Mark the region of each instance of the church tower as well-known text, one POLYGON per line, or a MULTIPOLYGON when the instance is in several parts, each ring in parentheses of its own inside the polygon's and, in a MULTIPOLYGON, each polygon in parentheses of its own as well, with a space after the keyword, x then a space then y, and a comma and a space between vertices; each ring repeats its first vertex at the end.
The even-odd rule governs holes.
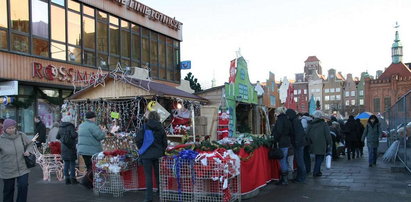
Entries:
POLYGON ((396 28, 394 44, 393 42, 392 47, 392 62, 393 64, 397 64, 401 62, 402 62, 403 50, 403 48, 399 38, 399 34, 398 30, 399 26, 397 22, 395 28, 396 28))

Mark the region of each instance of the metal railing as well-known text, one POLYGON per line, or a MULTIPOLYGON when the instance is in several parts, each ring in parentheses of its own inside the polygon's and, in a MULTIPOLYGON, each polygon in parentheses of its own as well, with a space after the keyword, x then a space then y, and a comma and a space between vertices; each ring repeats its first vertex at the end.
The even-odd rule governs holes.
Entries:
POLYGON ((388 140, 389 144, 397 140, 400 142, 399 147, 397 155, 398 159, 404 164, 407 170, 411 173, 411 113, 411 90, 403 96, 391 107, 384 113, 384 117, 387 124, 387 128, 389 132, 389 136, 388 140), (407 131, 407 124, 410 123, 410 124, 407 131))

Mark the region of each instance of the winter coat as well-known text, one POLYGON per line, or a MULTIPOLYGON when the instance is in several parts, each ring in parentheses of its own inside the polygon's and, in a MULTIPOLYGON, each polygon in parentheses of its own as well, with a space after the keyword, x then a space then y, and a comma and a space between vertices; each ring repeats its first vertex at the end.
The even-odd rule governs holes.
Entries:
POLYGON ((318 155, 325 155, 327 151, 327 149, 331 143, 331 139, 329 126, 325 123, 323 119, 319 119, 316 118, 309 124, 308 129, 307 135, 308 135, 310 143, 312 153, 318 155))
POLYGON ((145 128, 153 131, 154 140, 152 144, 141 156, 142 159, 157 159, 163 156, 164 156, 166 148, 167 148, 167 140, 165 131, 162 125, 159 121, 152 120, 148 120, 147 122, 141 130, 137 133, 135 141, 139 149, 143 145, 144 137, 145 130, 143 129, 145 128))
POLYGON ((62 122, 58 130, 57 137, 56 137, 61 143, 61 151, 62 159, 65 160, 69 161, 73 161, 77 159, 77 152, 76 147, 78 135, 76 131, 75 130, 75 125, 69 122, 62 122), (66 135, 70 136, 74 141, 73 140, 73 145, 68 145, 64 144, 62 140, 65 135, 66 137, 66 135))
POLYGON ((82 124, 79 125, 78 132, 78 142, 77 146, 78 154, 82 155, 91 156, 102 151, 102 147, 101 142, 105 137, 105 134, 95 122, 89 120, 85 120, 82 124))
POLYGON ((358 135, 357 137, 358 129, 357 124, 355 120, 353 119, 348 119, 347 123, 344 126, 344 131, 343 131, 345 135, 345 140, 349 142, 359 142, 358 135))
POLYGON ((56 137, 59 130, 59 128, 58 127, 55 127, 51 128, 48 134, 47 141, 48 142, 52 142, 57 140, 57 138, 56 137))
POLYGON ((379 138, 380 138, 382 133, 380 123, 376 123, 374 124, 368 123, 364 130, 361 140, 364 141, 366 137, 367 139, 367 146, 374 148, 378 148, 379 144, 379 138))
POLYGON ((288 117, 291 123, 291 142, 294 148, 297 148, 302 147, 306 145, 306 137, 305 132, 300 120, 297 116, 296 112, 295 111, 291 109, 287 109, 286 114, 288 117))
POLYGON ((37 134, 39 135, 37 139, 37 142, 44 143, 46 142, 46 128, 43 122, 41 121, 37 123, 35 123, 35 130, 34 134, 35 134, 39 133, 37 134))
POLYGON ((305 132, 307 132, 308 127, 309 123, 313 120, 311 117, 307 116, 303 116, 302 115, 301 120, 302 128, 303 126, 305 132))
POLYGON ((4 133, 0 136, 0 179, 9 179, 18 177, 26 174, 30 172, 30 169, 26 165, 24 158, 24 148, 23 144, 22 139, 24 140, 24 145, 26 145, 27 149, 26 151, 33 153, 33 143, 25 134, 21 132, 17 132, 16 135, 11 135, 4 133))
POLYGON ((277 118, 277 120, 274 127, 272 131, 272 136, 274 136, 274 140, 279 143, 279 148, 287 148, 291 146, 291 142, 290 135, 292 129, 291 128, 291 123, 288 119, 286 115, 287 114, 280 114, 277 118))

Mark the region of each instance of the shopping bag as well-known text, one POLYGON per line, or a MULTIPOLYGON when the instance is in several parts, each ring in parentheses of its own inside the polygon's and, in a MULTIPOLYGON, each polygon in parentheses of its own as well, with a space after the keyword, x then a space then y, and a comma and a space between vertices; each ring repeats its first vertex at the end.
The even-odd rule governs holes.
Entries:
POLYGON ((327 155, 326 158, 326 167, 327 169, 331 169, 331 163, 332 159, 331 155, 327 155))

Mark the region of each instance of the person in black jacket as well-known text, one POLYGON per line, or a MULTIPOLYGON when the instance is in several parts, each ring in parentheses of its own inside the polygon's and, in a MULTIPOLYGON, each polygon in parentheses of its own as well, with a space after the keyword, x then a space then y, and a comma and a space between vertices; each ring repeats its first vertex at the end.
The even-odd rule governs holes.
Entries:
POLYGON ((153 192, 152 171, 154 166, 154 171, 156 179, 157 187, 159 187, 159 158, 164 156, 167 145, 166 133, 160 121, 160 117, 158 113, 152 110, 148 115, 148 119, 139 132, 136 137, 136 142, 139 149, 140 158, 142 159, 142 163, 144 167, 144 171, 146 180, 146 184, 145 201, 153 201, 153 192), (146 130, 150 130, 154 133, 152 133, 154 141, 151 142, 147 139, 145 139, 146 135, 145 136, 146 130), (143 151, 140 149, 148 147, 147 150, 143 151))
POLYGON ((280 181, 275 184, 280 185, 287 185, 288 183, 288 149, 291 145, 291 141, 290 134, 292 129, 291 127, 291 123, 285 113, 286 112, 286 108, 282 107, 276 108, 277 120, 274 127, 272 132, 272 136, 274 136, 274 139, 275 143, 278 143, 279 147, 282 151, 284 155, 284 156, 280 161, 281 176, 280 181))
POLYGON ((34 119, 35 123, 35 130, 34 134, 38 134, 39 135, 36 142, 38 148, 41 148, 42 144, 46 142, 46 129, 45 125, 41 120, 40 116, 36 116, 34 119))
POLYGON ((77 157, 77 153, 76 146, 77 142, 78 134, 75 130, 75 126, 72 122, 71 116, 63 116, 56 138, 56 139, 60 140, 61 144, 61 155, 64 162, 64 168, 65 184, 79 184, 75 177, 75 169, 77 157))
POLYGON ((304 159, 304 148, 306 144, 306 137, 305 132, 300 120, 295 111, 291 109, 287 109, 286 111, 286 115, 287 115, 291 123, 291 137, 292 142, 291 143, 294 149, 294 154, 297 164, 297 175, 295 179, 292 181, 302 183, 305 181, 306 175, 306 171, 304 159))
POLYGON ((344 127, 345 141, 346 139, 347 154, 348 160, 350 160, 352 155, 352 158, 355 159, 355 150, 358 144, 357 131, 357 125, 355 120, 353 116, 351 114, 344 127))
POLYGON ((364 131, 364 127, 361 122, 360 119, 356 119, 357 129, 357 147, 356 151, 357 157, 358 159, 361 155, 362 158, 363 154, 364 142, 361 141, 362 135, 364 131))

